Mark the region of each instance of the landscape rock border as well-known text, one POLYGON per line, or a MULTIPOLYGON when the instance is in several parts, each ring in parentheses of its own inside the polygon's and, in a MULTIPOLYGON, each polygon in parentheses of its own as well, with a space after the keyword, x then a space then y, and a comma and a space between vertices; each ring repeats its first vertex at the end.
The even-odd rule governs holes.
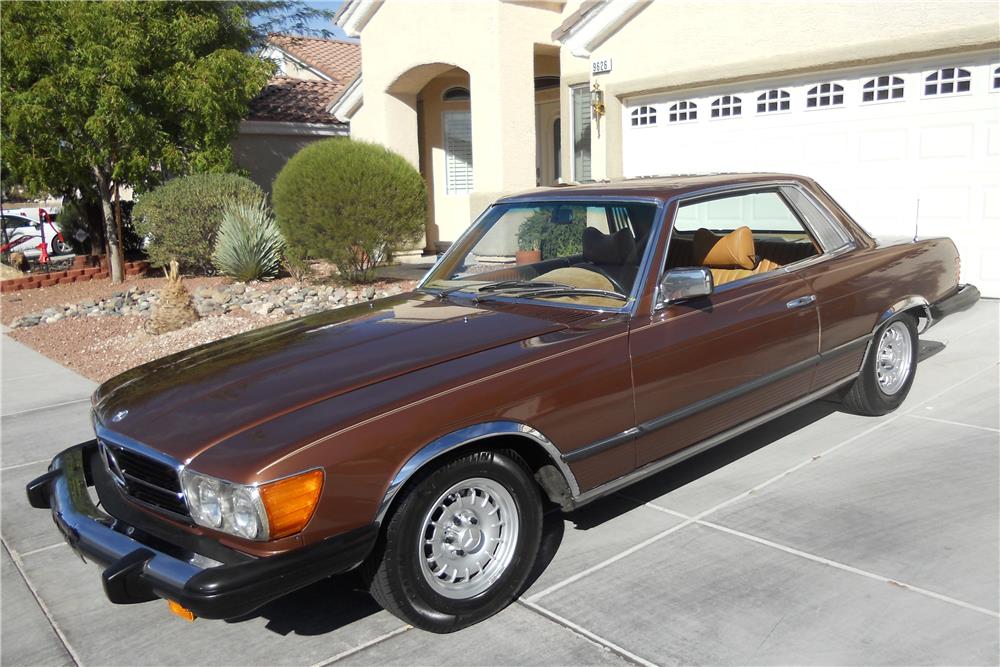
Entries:
MULTIPOLYGON (((296 317, 355 304, 411 290, 411 282, 351 287, 301 284, 235 283, 224 285, 197 287, 192 292, 192 302, 200 316, 221 316, 238 311, 275 318, 296 317)), ((52 307, 16 318, 9 324, 10 328, 21 328, 54 323, 66 318, 85 317, 120 317, 133 315, 148 316, 152 307, 159 303, 159 290, 147 290, 137 286, 114 293, 111 297, 99 300, 88 300, 59 307, 52 307)))

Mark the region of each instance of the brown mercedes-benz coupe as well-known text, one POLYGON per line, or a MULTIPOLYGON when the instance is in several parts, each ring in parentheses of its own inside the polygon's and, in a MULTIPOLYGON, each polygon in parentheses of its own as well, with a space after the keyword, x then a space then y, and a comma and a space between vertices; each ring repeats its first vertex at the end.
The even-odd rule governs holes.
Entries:
POLYGON ((574 509, 837 389, 848 409, 873 416, 893 410, 906 398, 916 370, 919 331, 979 298, 974 286, 958 286, 959 258, 949 239, 875 241, 811 179, 791 175, 757 174, 653 179, 550 189, 502 199, 489 208, 437 263, 414 292, 285 322, 167 357, 125 373, 100 386, 92 399, 96 439, 66 449, 27 490, 32 506, 51 509, 57 525, 75 550, 102 566, 105 591, 112 602, 127 603, 163 598, 199 617, 232 618, 329 575, 359 568, 379 603, 414 626, 445 633, 484 619, 509 604, 521 591, 536 559, 546 504, 574 509))

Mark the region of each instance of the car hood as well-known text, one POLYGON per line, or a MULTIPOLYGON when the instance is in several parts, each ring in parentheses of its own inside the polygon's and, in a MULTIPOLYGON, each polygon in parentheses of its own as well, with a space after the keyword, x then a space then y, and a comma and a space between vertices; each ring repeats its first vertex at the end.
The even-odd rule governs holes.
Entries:
POLYGON ((109 380, 94 393, 95 420, 106 428, 186 462, 209 448, 251 428, 304 407, 435 364, 564 328, 581 314, 570 309, 528 307, 503 309, 469 306, 424 294, 412 293, 322 313, 252 331, 159 359, 109 380))

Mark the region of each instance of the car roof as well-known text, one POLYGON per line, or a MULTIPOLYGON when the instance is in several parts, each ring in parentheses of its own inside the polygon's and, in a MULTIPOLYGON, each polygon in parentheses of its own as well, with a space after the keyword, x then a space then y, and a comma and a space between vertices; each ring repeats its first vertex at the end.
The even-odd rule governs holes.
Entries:
POLYGON ((496 203, 506 203, 520 201, 556 200, 571 199, 575 197, 642 198, 650 198, 665 200, 676 196, 710 188, 763 182, 784 181, 809 182, 808 178, 798 175, 782 173, 714 173, 628 179, 619 181, 557 186, 537 189, 501 198, 496 203))

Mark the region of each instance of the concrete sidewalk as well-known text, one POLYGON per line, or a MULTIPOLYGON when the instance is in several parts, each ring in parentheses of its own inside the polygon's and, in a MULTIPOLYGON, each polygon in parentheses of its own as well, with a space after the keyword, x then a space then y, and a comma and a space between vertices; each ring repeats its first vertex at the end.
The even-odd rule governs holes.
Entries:
POLYGON ((65 546, 48 516, 27 506, 23 488, 61 448, 91 437, 87 403, 93 384, 4 336, 0 470, 2 489, 3 665, 115 664, 438 664, 448 661, 483 664, 997 664, 1000 653, 998 495, 1000 484, 1000 384, 998 380, 998 303, 987 301, 946 320, 925 334, 916 382, 901 410, 878 419, 842 414, 836 401, 818 401, 569 516, 549 515, 540 575, 518 603, 486 622, 445 638, 410 629, 374 604, 352 576, 335 577, 273 603, 237 622, 201 621, 189 624, 167 613, 165 602, 116 607, 105 601, 97 568, 84 564, 65 546))

